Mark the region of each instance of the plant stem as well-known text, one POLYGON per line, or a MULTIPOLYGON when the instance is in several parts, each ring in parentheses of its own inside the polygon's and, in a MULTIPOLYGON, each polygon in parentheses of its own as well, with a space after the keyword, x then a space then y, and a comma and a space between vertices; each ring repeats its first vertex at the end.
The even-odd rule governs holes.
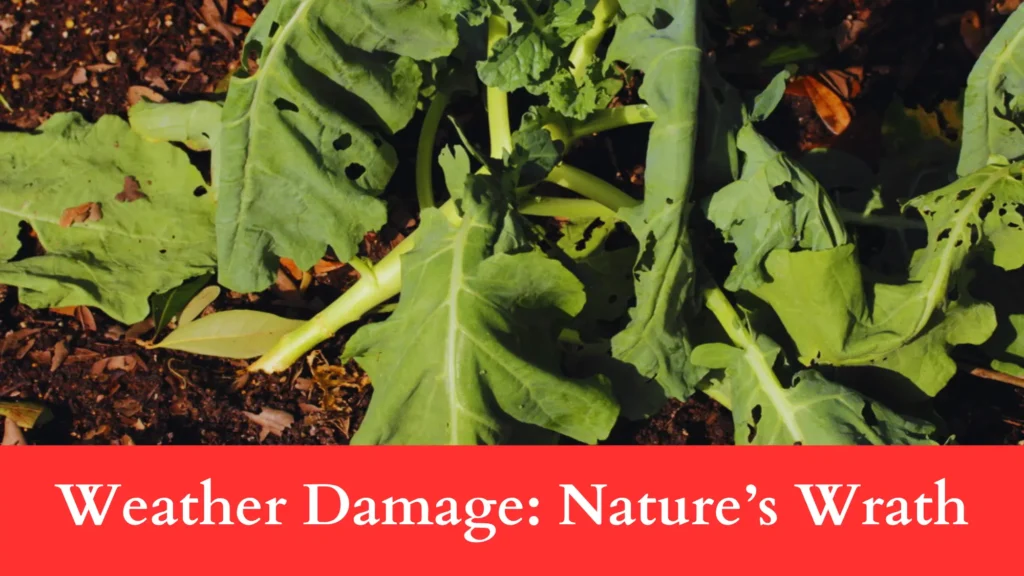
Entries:
POLYGON ((595 20, 591 29, 577 40, 570 54, 570 62, 573 70, 573 74, 577 85, 582 85, 587 69, 594 57, 597 49, 618 13, 619 7, 619 0, 599 0, 592 11, 595 20))
POLYGON ((611 209, 616 211, 622 208, 639 206, 641 202, 629 196, 616 187, 602 179, 582 170, 560 162, 545 178, 546 181, 560 186, 606 206, 611 209))
POLYGON ((615 211, 600 203, 589 199, 575 199, 535 196, 520 202, 519 211, 525 215, 536 216, 570 218, 602 218, 610 220, 616 220, 617 216, 615 211))
MULTIPOLYGON (((302 355, 333 336, 341 328, 359 320, 367 313, 399 294, 401 286, 401 256, 415 248, 418 230, 401 242, 336 300, 300 327, 282 337, 274 347, 248 368, 249 372, 279 373, 293 365, 302 355)), ((454 202, 450 200, 439 208, 452 222, 458 222, 459 218, 454 202)))
POLYGON ((857 212, 839 209, 839 214, 842 220, 848 223, 865 226, 870 226, 898 230, 926 230, 927 228, 924 222, 913 220, 899 216, 865 216, 857 212))
MULTIPOLYGON (((490 139, 490 149, 492 158, 499 159, 503 158, 504 152, 512 150, 510 120, 507 93, 497 88, 487 87, 486 94, 488 119, 490 139)), ((508 24, 504 19, 492 15, 488 20, 488 54, 491 54, 496 43, 508 35, 508 24)))
POLYGON ((720 288, 716 286, 705 291, 705 306, 712 312, 736 347, 743 351, 745 361, 750 368, 758 385, 773 405, 778 406, 782 424, 797 441, 803 441, 803 434, 794 418, 792 408, 782 409, 790 404, 785 395, 785 390, 757 342, 755 337, 740 319, 734 308, 720 288))
POLYGON ((590 115, 585 121, 574 123, 571 128, 571 138, 573 139, 627 126, 654 122, 657 117, 653 110, 646 104, 634 104, 612 108, 609 108, 597 111, 590 115))
POLYGON ((435 197, 433 187, 433 147, 444 111, 450 100, 450 95, 440 90, 431 102, 427 111, 419 138, 417 150, 415 179, 418 202, 421 210, 435 207, 435 197))

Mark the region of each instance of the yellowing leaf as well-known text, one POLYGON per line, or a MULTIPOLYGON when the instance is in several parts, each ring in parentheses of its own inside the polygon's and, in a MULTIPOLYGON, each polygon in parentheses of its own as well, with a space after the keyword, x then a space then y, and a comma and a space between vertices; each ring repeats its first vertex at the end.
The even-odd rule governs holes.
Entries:
POLYGON ((213 303, 220 294, 221 290, 219 286, 213 285, 205 288, 196 295, 181 312, 178 322, 179 327, 186 325, 196 319, 206 307, 213 303))
POLYGON ((236 359, 245 359, 257 357, 265 353, 284 335, 302 325, 302 321, 289 319, 263 312, 247 310, 230 310, 209 315, 181 326, 169 335, 160 343, 149 348, 164 348, 204 355, 236 359))

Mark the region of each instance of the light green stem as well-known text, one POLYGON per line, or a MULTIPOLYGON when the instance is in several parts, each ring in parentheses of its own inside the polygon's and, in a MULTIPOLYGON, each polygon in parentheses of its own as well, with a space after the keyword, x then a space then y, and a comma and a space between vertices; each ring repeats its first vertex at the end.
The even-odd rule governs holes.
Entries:
MULTIPOLYGON (((375 308, 398 294, 401 287, 401 256, 414 248, 418 239, 418 229, 400 243, 347 290, 339 298, 300 327, 282 337, 275 346, 248 368, 249 372, 265 372, 270 374, 282 372, 299 360, 302 355, 333 336, 341 328, 360 319, 375 308)), ((454 224, 460 220, 454 202, 450 200, 439 208, 454 224)))
POLYGON ((519 204, 519 212, 525 215, 534 216, 570 218, 602 218, 610 220, 617 220, 616 212, 602 204, 592 200, 535 196, 525 200, 519 204))
POLYGON ((593 9, 594 23, 590 30, 576 41, 570 54, 570 61, 577 86, 582 84, 588 67, 594 58, 597 49, 614 20, 619 10, 619 0, 599 0, 593 9))
POLYGON ((433 187, 433 147, 444 112, 451 98, 447 93, 439 91, 431 102, 427 111, 419 138, 417 152, 415 178, 418 202, 421 210, 435 207, 435 197, 433 187))
MULTIPOLYGON (((505 151, 512 151, 510 118, 507 94, 498 88, 487 87, 486 93, 491 157, 497 159, 503 158, 505 151)), ((493 16, 488 19, 488 54, 491 54, 496 43, 508 35, 508 23, 500 17, 493 16)))
POLYGON ((614 129, 638 124, 651 123, 655 121, 657 117, 654 111, 646 104, 633 104, 612 108, 603 109, 593 113, 584 121, 575 123, 571 126, 572 138, 575 139, 614 129))
POLYGON ((842 220, 848 223, 897 230, 927 230, 926 224, 922 221, 913 220, 899 216, 865 216, 856 212, 840 209, 839 214, 842 220))
POLYGON ((544 180, 577 193, 584 197, 595 201, 613 210, 638 206, 641 202, 629 196, 616 187, 602 179, 582 170, 560 162, 549 174, 544 180))

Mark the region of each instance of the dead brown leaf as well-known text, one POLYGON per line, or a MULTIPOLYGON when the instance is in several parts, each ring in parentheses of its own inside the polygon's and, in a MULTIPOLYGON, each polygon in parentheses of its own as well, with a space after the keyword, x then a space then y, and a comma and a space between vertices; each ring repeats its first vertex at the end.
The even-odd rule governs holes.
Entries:
POLYGON ((28 338, 40 332, 40 329, 29 329, 27 328, 16 331, 7 333, 0 345, 0 356, 9 350, 14 350, 19 343, 28 338))
POLYGON ((269 434, 273 434, 280 437, 284 431, 294 423, 295 419, 291 414, 280 410, 268 408, 263 408, 259 415, 246 411, 242 413, 251 421, 261 427, 259 438, 260 442, 264 441, 269 434))
POLYGON ((90 370, 91 376, 98 376, 105 372, 110 372, 120 370, 128 372, 133 372, 137 369, 148 372, 148 368, 137 354, 132 354, 105 358, 95 361, 90 370))
POLYGON ((133 202, 140 199, 144 199, 148 198, 145 194, 141 192, 141 186, 137 179, 132 176, 125 176, 123 190, 116 195, 115 199, 121 202, 133 202))
POLYGON ((203 0, 203 4, 200 9, 200 14, 205 24, 211 29, 222 35, 227 41, 232 49, 235 45, 235 38, 242 33, 242 29, 232 25, 223 22, 221 9, 215 4, 213 0, 203 0))
POLYGON ((62 69, 57 70, 43 73, 41 76, 42 78, 50 80, 56 80, 61 78, 67 75, 71 71, 71 67, 69 66, 62 69))
POLYGON ((46 350, 39 351, 30 351, 29 356, 35 364, 41 365, 48 365, 52 362, 53 352, 46 350))
POLYGON ((75 207, 65 209, 59 221, 60 226, 66 228, 70 227, 75 224, 98 221, 102 219, 102 212, 100 204, 93 202, 88 202, 75 207))
POLYGON ((344 267, 343 263, 322 259, 314 265, 314 275, 320 275, 327 274, 344 267))
POLYGON ((130 106, 133 106, 144 99, 153 102, 165 102, 166 98, 162 95, 151 88, 144 86, 140 86, 136 85, 129 88, 127 94, 127 100, 130 106))
POLYGON ((84 330, 93 332, 97 331, 97 327, 94 316, 90 309, 86 306, 76 306, 75 316, 76 318, 82 326, 84 330))
POLYGON ((169 87, 162 77, 160 69, 156 67, 151 67, 144 73, 143 78, 151 86, 167 92, 171 89, 169 87))
POLYGON ((4 432, 0 445, 7 446, 28 445, 23 433, 14 420, 6 417, 4 425, 4 432))
POLYGON ((67 358, 64 362, 64 364, 70 364, 81 363, 89 361, 93 361, 101 355, 97 352, 86 349, 75 349, 67 358))
POLYGON ((86 70, 84 67, 80 67, 75 70, 70 82, 74 85, 78 85, 85 84, 88 80, 88 75, 86 70))
POLYGON ((836 135, 841 134, 849 125, 852 119, 850 111, 841 97, 812 75, 802 77, 804 88, 814 107, 817 114, 829 131, 836 135))
POLYGON ((231 20, 232 24, 245 28, 251 28, 255 21, 253 16, 239 6, 234 6, 231 20))
POLYGON ((129 341, 137 340, 143 335, 147 333, 155 327, 155 322, 152 317, 150 317, 132 326, 125 332, 125 339, 129 341))
POLYGON ((50 373, 55 372, 62 364, 68 356, 69 352, 63 340, 57 342, 54 347, 50 367, 50 373))
POLYGON ((15 355, 16 359, 20 360, 35 346, 36 339, 32 338, 27 341, 17 352, 15 355))

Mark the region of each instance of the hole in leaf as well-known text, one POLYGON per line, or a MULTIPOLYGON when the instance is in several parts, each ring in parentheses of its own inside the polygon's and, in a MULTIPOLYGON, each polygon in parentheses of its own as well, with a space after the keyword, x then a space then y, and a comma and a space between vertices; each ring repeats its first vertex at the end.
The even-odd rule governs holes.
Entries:
POLYGON ((345 169, 345 174, 349 179, 354 181, 361 177, 366 171, 365 167, 357 163, 353 163, 348 165, 345 169))
POLYGON ((989 194, 983 201, 979 209, 979 217, 982 221, 991 212, 994 206, 994 195, 989 194))
POLYGON ((351 134, 344 134, 333 141, 333 146, 336 151, 342 151, 346 150, 351 147, 353 140, 351 134))
POLYGON ((161 254, 166 254, 167 250, 165 249, 160 249, 159 252, 161 254))
POLYGON ((663 9, 659 8, 656 8, 653 16, 652 23, 657 30, 662 30, 671 25, 674 19, 673 16, 663 9))
POLYGON ((279 23, 275 21, 276 22, 272 22, 268 37, 272 39, 273 39, 280 27, 279 23))
POLYGON ((975 223, 969 223, 970 233, 970 243, 972 246, 977 244, 977 243, 980 238, 980 233, 978 228, 975 223))
POLYGON ((674 204, 674 200, 671 198, 666 198, 666 203, 667 205, 671 205, 674 204))
POLYGON ((193 191, 193 195, 196 197, 200 197, 204 196, 208 192, 206 188, 202 186, 199 187, 198 187, 193 191))
POLYGON ((865 402, 862 411, 862 417, 866 423, 870 426, 875 426, 878 424, 878 420, 871 406, 871 402, 865 402))
POLYGON ((957 195, 957 200, 962 201, 971 195, 975 190, 975 188, 970 188, 960 191, 957 195))
POLYGON ((292 102, 286 99, 282 98, 277 98, 274 103, 276 108, 281 111, 285 111, 298 112, 299 110, 298 106, 292 102))
POLYGON ((950 236, 950 230, 951 229, 948 228, 941 230, 937 237, 937 241, 941 242, 942 241, 946 239, 950 236))

